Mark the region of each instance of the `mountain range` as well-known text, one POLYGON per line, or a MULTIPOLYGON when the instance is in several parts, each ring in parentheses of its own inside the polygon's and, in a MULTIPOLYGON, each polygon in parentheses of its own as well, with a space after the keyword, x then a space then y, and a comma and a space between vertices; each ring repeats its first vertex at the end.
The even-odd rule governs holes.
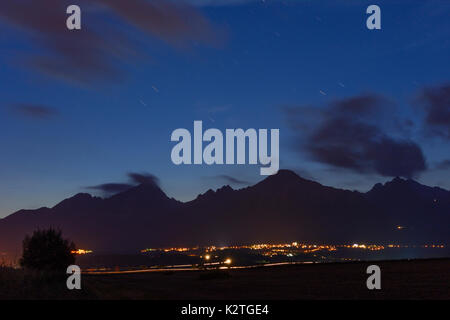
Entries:
POLYGON ((52 227, 61 229, 64 236, 73 240, 79 248, 89 249, 98 252, 135 252, 141 249, 153 247, 244 244, 261 242, 300 241, 327 243, 406 243, 417 244, 450 242, 450 191, 435 187, 426 186, 410 179, 395 178, 384 184, 377 184, 369 191, 365 193, 329 187, 301 177, 289 170, 281 170, 276 174, 268 177, 255 185, 237 190, 225 186, 215 191, 209 190, 192 201, 181 202, 169 197, 154 183, 141 184, 107 198, 101 198, 82 193, 64 200, 51 208, 44 207, 36 210, 20 210, 0 220, 0 252, 20 253, 22 238, 37 229, 52 227))

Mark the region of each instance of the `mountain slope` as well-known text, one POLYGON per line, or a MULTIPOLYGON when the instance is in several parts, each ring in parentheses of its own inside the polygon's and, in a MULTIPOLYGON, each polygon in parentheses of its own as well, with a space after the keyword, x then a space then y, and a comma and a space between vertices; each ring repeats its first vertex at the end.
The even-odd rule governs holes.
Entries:
POLYGON ((293 240, 327 242, 384 242, 399 241, 413 243, 438 242, 448 242, 450 237, 450 192, 439 188, 428 187, 411 180, 395 179, 383 185, 378 183, 367 194, 324 186, 316 182, 301 178, 292 171, 280 170, 276 175, 270 176, 253 186, 238 190, 225 186, 215 191, 209 190, 192 201, 184 203, 169 198, 155 185, 140 185, 106 199, 97 198, 86 194, 79 194, 61 202, 54 207, 34 210, 22 210, 0 220, 0 251, 18 252, 24 235, 38 228, 53 226, 63 230, 64 235, 74 240, 78 246, 95 250, 116 252, 133 251, 148 247, 179 245, 200 245, 245 243, 263 241, 289 241, 293 240))

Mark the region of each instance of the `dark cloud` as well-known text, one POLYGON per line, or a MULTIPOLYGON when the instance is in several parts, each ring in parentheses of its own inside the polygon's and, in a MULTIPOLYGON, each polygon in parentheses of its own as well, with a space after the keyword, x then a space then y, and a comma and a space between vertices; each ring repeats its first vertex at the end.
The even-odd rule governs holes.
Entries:
POLYGON ((86 187, 86 189, 92 190, 99 191, 105 195, 108 195, 122 192, 127 190, 134 186, 130 184, 120 183, 107 183, 105 184, 101 184, 99 185, 86 187))
POLYGON ((360 115, 365 116, 372 115, 376 112, 380 110, 379 106, 384 103, 388 103, 387 99, 381 96, 373 94, 366 94, 345 99, 333 101, 331 104, 332 105, 331 109, 328 109, 328 112, 333 112, 337 115, 343 115, 356 116, 360 115))
POLYGON ((369 94, 331 102, 323 108, 315 108, 320 111, 314 113, 308 108, 287 109, 290 123, 297 134, 297 142, 294 147, 302 153, 306 153, 315 160, 333 167, 347 169, 362 173, 375 173, 385 176, 396 176, 411 177, 426 169, 425 159, 421 149, 416 143, 405 139, 398 139, 388 135, 381 126, 382 121, 379 117, 385 110, 388 101, 382 97, 369 94))
POLYGON ((51 117, 56 116, 58 113, 55 109, 47 106, 30 104, 16 104, 11 106, 11 107, 14 112, 23 116, 35 119, 47 119, 51 117))
POLYGON ((136 44, 125 30, 132 28, 138 29, 143 34, 157 38, 172 45, 183 45, 194 41, 199 43, 212 44, 219 38, 206 18, 190 6, 173 1, 121 0, 80 0, 76 3, 82 8, 82 30, 71 31, 66 28, 66 8, 73 3, 67 0, 23 0, 21 1, 0 1, 0 19, 28 34, 34 42, 40 46, 40 50, 35 50, 26 53, 25 62, 21 60, 17 62, 26 67, 32 67, 42 72, 71 81, 90 83, 100 80, 119 80, 122 75, 121 64, 134 62, 141 53, 142 47, 136 44))
POLYGON ((145 173, 128 173, 128 177, 130 178, 133 183, 140 184, 148 184, 152 185, 159 186, 159 178, 151 174, 145 173))
POLYGON ((437 87, 429 88, 425 88, 420 95, 419 100, 420 105, 425 111, 425 126, 428 132, 437 135, 446 139, 450 139, 450 84, 437 87))
POLYGON ((407 140, 395 140, 384 135, 383 137, 375 141, 371 144, 367 144, 366 159, 372 162, 373 168, 378 173, 384 176, 400 176, 410 178, 423 171, 426 169, 426 162, 422 150, 419 145, 414 142, 407 140))
POLYGON ((439 170, 450 170, 450 159, 446 159, 448 160, 444 160, 437 164, 436 168, 439 170))
POLYGON ((152 185, 159 187, 159 178, 154 175, 147 173, 137 173, 131 172, 127 174, 130 181, 129 183, 107 183, 93 186, 89 186, 84 189, 99 191, 103 196, 107 196, 122 192, 141 184, 152 185))

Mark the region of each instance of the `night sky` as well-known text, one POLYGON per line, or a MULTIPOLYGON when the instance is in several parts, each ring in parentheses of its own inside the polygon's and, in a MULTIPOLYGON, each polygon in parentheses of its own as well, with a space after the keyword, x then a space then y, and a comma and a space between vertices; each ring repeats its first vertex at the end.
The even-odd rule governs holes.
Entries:
POLYGON ((192 0, 181 3, 138 0, 24 0, 0 2, 0 162, 0 218, 22 208, 50 206, 78 192, 88 192, 103 196, 148 179, 156 180, 170 197, 186 201, 209 189, 229 184, 236 189, 260 181, 259 165, 173 165, 170 158, 172 130, 185 127, 192 132, 194 120, 203 120, 203 128, 257 128, 280 128, 280 167, 294 170, 303 177, 336 187, 367 192, 374 184, 400 176, 414 179, 422 183, 450 189, 450 1, 301 1, 258 1, 192 0), (69 31, 66 27, 66 6, 77 3, 82 9, 82 31, 69 31), (365 9, 372 3, 381 6, 382 30, 367 30, 365 9))

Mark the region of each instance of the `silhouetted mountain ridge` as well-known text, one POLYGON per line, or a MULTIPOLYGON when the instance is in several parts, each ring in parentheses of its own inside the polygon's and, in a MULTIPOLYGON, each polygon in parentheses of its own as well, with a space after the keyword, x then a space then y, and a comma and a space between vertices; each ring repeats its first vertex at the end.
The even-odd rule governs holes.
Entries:
POLYGON ((302 178, 292 171, 280 170, 277 174, 266 178, 252 186, 236 190, 227 185, 214 191, 210 189, 193 200, 183 203, 168 197, 156 184, 142 184, 104 199, 81 193, 60 202, 52 208, 42 208, 35 210, 21 210, 0 221, 0 251, 17 251, 25 234, 38 228, 53 227, 61 228, 65 236, 72 238, 78 246, 100 251, 134 251, 147 247, 179 245, 199 245, 245 243, 265 241, 308 241, 331 242, 384 242, 397 241, 413 243, 436 242, 448 242, 450 237, 450 192, 441 188, 425 186, 415 181, 396 178, 384 184, 377 184, 367 193, 345 190, 321 185, 320 183, 302 178), (396 226, 403 226, 401 231, 396 226))

